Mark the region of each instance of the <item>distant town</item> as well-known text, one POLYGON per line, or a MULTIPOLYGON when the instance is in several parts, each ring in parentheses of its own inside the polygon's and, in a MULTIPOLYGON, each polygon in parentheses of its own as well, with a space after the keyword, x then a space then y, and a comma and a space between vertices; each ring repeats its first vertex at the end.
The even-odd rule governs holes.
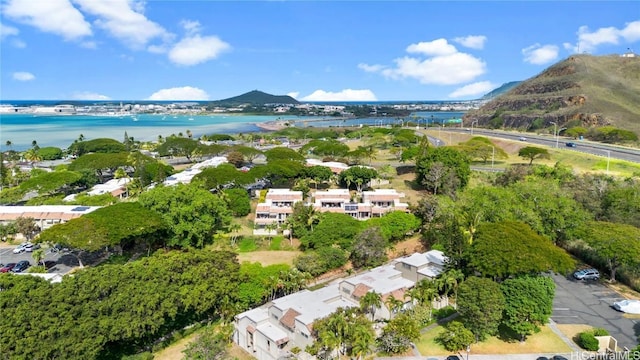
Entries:
POLYGON ((416 111, 466 111, 479 108, 487 101, 481 100, 472 101, 416 103, 405 103, 375 102, 368 104, 316 104, 312 103, 294 104, 253 104, 215 105, 202 102, 145 103, 105 102, 88 104, 26 105, 0 104, 0 114, 68 115, 123 116, 141 114, 162 114, 166 115, 183 114, 195 115, 200 114, 233 113, 240 114, 269 114, 323 116, 327 115, 344 117, 373 116, 403 116, 416 111))

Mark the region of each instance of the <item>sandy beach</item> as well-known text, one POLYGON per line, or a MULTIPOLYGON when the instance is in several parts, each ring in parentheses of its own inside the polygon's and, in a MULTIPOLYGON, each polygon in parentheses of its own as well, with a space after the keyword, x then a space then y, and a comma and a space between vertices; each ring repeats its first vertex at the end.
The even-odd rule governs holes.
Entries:
POLYGON ((255 123, 255 126, 267 131, 274 131, 281 130, 288 127, 287 124, 291 123, 289 122, 291 121, 284 121, 281 120, 277 121, 269 121, 265 122, 255 123))

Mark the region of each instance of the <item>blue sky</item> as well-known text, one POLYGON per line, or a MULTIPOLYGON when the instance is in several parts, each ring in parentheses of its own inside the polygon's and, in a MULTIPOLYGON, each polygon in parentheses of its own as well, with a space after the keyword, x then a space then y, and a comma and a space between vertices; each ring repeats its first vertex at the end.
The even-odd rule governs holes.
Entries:
POLYGON ((0 100, 27 100, 42 99, 115 100, 218 100, 256 89, 277 95, 289 94, 302 101, 329 101, 462 100, 476 98, 506 82, 531 78, 552 64, 577 52, 598 55, 621 54, 630 49, 640 53, 640 1, 546 1, 454 2, 382 1, 267 1, 263 2, 98 0, 0 0, 0 100))

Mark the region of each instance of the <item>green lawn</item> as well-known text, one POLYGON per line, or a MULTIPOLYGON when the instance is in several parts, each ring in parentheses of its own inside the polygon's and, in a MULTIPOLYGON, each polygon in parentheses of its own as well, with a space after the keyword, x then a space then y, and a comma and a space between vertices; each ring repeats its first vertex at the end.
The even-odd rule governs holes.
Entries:
MULTIPOLYGON (((513 341, 505 341, 497 337, 490 337, 485 341, 471 345, 471 354, 511 354, 534 353, 564 353, 571 352, 571 348, 566 344, 548 327, 544 325, 539 333, 529 336, 525 342, 513 341)), ((416 343, 417 348, 423 356, 433 356, 446 355, 451 354, 434 340, 444 328, 440 326, 438 326, 424 333, 416 343)))

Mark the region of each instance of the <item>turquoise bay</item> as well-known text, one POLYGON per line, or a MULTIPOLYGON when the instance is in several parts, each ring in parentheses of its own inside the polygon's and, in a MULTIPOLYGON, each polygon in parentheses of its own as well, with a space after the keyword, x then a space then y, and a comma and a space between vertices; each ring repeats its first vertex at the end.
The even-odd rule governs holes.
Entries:
POLYGON ((82 134, 87 139, 104 138, 123 139, 126 131, 128 136, 140 141, 151 141, 157 139, 158 135, 167 136, 172 134, 185 133, 190 130, 195 138, 205 134, 220 133, 238 133, 263 131, 255 124, 277 120, 295 120, 300 118, 293 116, 275 116, 225 115, 138 114, 134 116, 52 115, 17 114, 2 114, 0 118, 0 148, 6 149, 6 142, 11 141, 13 149, 21 151, 29 148, 34 140, 41 146, 54 146, 65 148, 82 134))

